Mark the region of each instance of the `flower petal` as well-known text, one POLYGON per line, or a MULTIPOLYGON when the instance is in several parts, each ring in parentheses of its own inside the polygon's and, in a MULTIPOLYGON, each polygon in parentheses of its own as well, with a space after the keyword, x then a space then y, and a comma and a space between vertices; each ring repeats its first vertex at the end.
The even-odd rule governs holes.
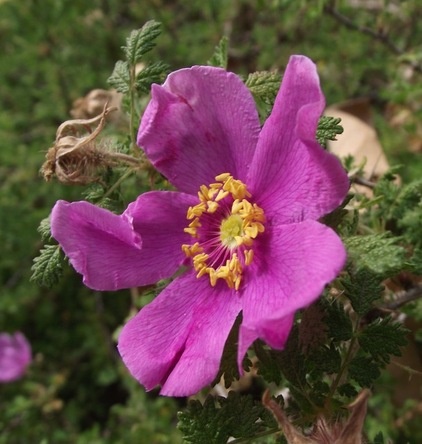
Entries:
POLYGON ((311 60, 303 56, 293 56, 290 60, 285 72, 280 90, 273 109, 262 130, 248 180, 249 189, 257 199, 269 218, 276 217, 277 223, 288 223, 297 222, 307 219, 317 219, 331 211, 341 204, 348 191, 349 183, 346 173, 337 158, 323 149, 315 140, 317 125, 325 104, 315 65, 311 60))
POLYGON ((22 377, 31 361, 31 349, 30 345, 25 337, 22 333, 18 332, 13 335, 5 333, 0 333, 0 383, 6 383, 14 381, 22 377))
POLYGON ((274 348, 282 348, 285 342, 293 320, 294 313, 299 309, 308 305, 319 297, 328 283, 336 277, 343 267, 346 259, 346 254, 344 246, 335 232, 326 226, 314 221, 305 221, 301 223, 271 227, 262 236, 262 242, 254 259, 256 263, 255 276, 249 279, 242 294, 243 318, 240 334, 240 344, 244 351, 246 343, 250 343, 253 333, 274 348))
POLYGON ((171 396, 188 396, 198 392, 202 388, 213 381, 217 374, 225 342, 232 326, 241 308, 239 298, 222 283, 213 288, 206 277, 197 279, 193 273, 188 272, 174 281, 148 305, 126 324, 120 334, 118 348, 124 362, 133 376, 149 390, 160 384, 162 385, 161 394, 171 396))
POLYGON ((68 203, 64 201, 58 201, 52 211, 51 222, 52 235, 59 242, 74 268, 83 275, 84 282, 88 287, 102 291, 148 285, 172 275, 185 260, 185 256, 181 249, 181 244, 190 242, 191 237, 182 230, 187 225, 186 214, 188 206, 196 204, 196 199, 192 196, 175 192, 157 192, 144 193, 120 216, 86 202, 68 203))
POLYGON ((243 374, 243 365, 242 367, 243 360, 249 348, 256 339, 265 337, 265 341, 270 345, 271 345, 275 348, 282 349, 287 340, 293 324, 294 318, 294 314, 290 314, 283 318, 271 321, 267 321, 265 326, 258 332, 258 330, 254 328, 250 328, 242 324, 239 331, 239 341, 237 355, 238 368, 241 375, 243 374))
POLYGON ((160 172, 175 186, 181 191, 196 194, 200 185, 214 183, 216 175, 226 172, 231 173, 236 179, 245 180, 257 142, 260 129, 260 124, 254 101, 249 91, 238 76, 219 68, 197 66, 188 69, 184 69, 171 73, 163 86, 152 85, 152 99, 144 113, 138 135, 138 144, 143 147, 149 159, 160 172))

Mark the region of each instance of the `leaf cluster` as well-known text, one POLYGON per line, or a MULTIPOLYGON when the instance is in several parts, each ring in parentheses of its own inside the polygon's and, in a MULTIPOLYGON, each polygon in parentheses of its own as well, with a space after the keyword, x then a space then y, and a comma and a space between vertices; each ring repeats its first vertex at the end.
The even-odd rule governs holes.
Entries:
POLYGON ((208 65, 222 68, 227 70, 228 58, 228 45, 229 41, 227 37, 223 36, 220 41, 218 45, 215 47, 214 52, 212 56, 208 62, 208 65))
POLYGON ((227 398, 219 397, 215 398, 208 396, 202 405, 200 401, 194 400, 189 402, 188 407, 183 412, 179 412, 178 417, 179 421, 178 426, 184 437, 184 442, 195 444, 227 444, 229 437, 246 439, 255 437, 258 434, 270 430, 276 431, 277 427, 275 421, 272 416, 264 407, 261 402, 255 400, 249 395, 244 395, 234 392, 230 392, 227 398))
POLYGON ((376 274, 383 278, 394 275, 402 268, 406 258, 406 250, 399 244, 400 238, 392 236, 387 232, 377 234, 351 236, 344 240, 348 253, 350 263, 352 260, 356 267, 361 268, 366 268, 374 274, 376 274))
POLYGON ((386 227, 395 234, 402 236, 405 241, 417 248, 422 248, 422 239, 420 235, 422 231, 422 180, 416 180, 401 186, 394 181, 395 177, 390 174, 386 174, 376 185, 374 191, 374 196, 380 198, 380 202, 373 212, 373 216, 384 223, 386 227))
POLYGON ((168 65, 160 61, 151 63, 147 65, 145 63, 140 70, 140 65, 136 65, 144 61, 144 56, 154 48, 156 38, 161 34, 161 24, 153 20, 146 22, 141 29, 132 31, 130 35, 127 39, 126 44, 123 48, 125 56, 125 60, 116 62, 113 72, 109 78, 108 83, 119 92, 126 94, 134 88, 140 93, 148 93, 153 83, 161 83, 167 74, 169 69, 168 65))
POLYGON ((319 120, 316 134, 316 138, 319 144, 325 148, 326 148, 328 141, 335 141, 337 136, 338 135, 343 133, 344 129, 340 124, 342 118, 338 118, 327 116, 321 116, 320 120, 319 120))
POLYGON ((62 275, 63 267, 62 269, 63 258, 60 246, 58 245, 51 245, 47 244, 40 251, 39 256, 35 257, 31 268, 32 274, 30 280, 36 283, 37 285, 51 288, 54 285, 59 281, 62 275))
MULTIPOLYGON (((32 274, 30 280, 40 286, 51 288, 53 286, 60 280, 63 270, 63 255, 59 245, 46 243, 40 251, 39 255, 33 259, 33 264, 31 268, 32 274)), ((45 218, 39 224, 38 231, 45 242, 49 242, 52 240, 50 228, 50 218, 45 218)))

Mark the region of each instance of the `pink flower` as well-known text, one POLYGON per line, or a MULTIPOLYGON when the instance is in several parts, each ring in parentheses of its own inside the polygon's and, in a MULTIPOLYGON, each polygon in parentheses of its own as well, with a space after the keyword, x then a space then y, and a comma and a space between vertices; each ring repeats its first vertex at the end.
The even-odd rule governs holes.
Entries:
POLYGON ((238 351, 239 366, 251 342, 259 338, 278 349, 283 348, 292 325, 295 312, 320 297, 325 285, 337 276, 345 262, 345 249, 339 237, 329 228, 317 222, 320 217, 333 210, 343 201, 349 186, 347 176, 337 158, 323 150, 315 140, 317 124, 325 105, 314 63, 306 57, 294 55, 289 62, 272 113, 261 129, 253 98, 238 76, 222 69, 202 66, 176 71, 169 76, 163 86, 152 85, 152 98, 143 116, 137 141, 156 168, 176 187, 179 191, 154 191, 143 194, 119 216, 85 202, 58 202, 52 211, 52 234, 60 243, 75 269, 82 274, 86 285, 97 290, 107 290, 151 284, 171 276, 183 265, 188 268, 124 326, 120 336, 118 348, 128 369, 148 390, 160 384, 163 395, 183 396, 195 393, 214 379, 218 371, 224 344, 236 318, 242 312, 238 351))
POLYGON ((30 345, 25 337, 22 333, 17 332, 13 335, 5 333, 0 333, 0 383, 6 383, 14 381, 22 377, 31 361, 31 349, 30 345))

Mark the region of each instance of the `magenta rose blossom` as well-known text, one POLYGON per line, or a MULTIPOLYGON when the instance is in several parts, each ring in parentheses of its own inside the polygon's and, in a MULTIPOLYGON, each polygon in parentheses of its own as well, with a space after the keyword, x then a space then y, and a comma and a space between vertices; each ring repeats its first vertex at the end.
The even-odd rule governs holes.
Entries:
POLYGON ((17 332, 13 335, 5 333, 0 333, 0 383, 6 383, 14 381, 22 377, 31 361, 31 349, 30 345, 22 333, 17 332))
POLYGON ((187 269, 124 326, 119 339, 118 349, 129 371, 149 390, 160 384, 163 395, 184 396, 193 394, 214 380, 217 375, 225 342, 237 316, 242 313, 238 342, 238 362, 240 366, 249 346, 259 337, 277 350, 283 348, 292 325, 295 312, 318 298, 326 285, 341 272, 346 256, 344 247, 336 232, 316 221, 341 204, 349 188, 348 178, 338 159, 321 148, 315 138, 318 121, 325 105, 315 65, 305 56, 295 56, 290 59, 273 109, 262 130, 253 98, 239 77, 220 68, 200 66, 173 72, 162 86, 152 85, 152 98, 142 118, 137 141, 157 170, 163 174, 178 191, 154 191, 143 194, 119 216, 85 202, 68 203, 60 200, 52 211, 52 232, 77 271, 82 274, 86 285, 96 290, 110 290, 151 284, 172 276, 183 264, 187 269))

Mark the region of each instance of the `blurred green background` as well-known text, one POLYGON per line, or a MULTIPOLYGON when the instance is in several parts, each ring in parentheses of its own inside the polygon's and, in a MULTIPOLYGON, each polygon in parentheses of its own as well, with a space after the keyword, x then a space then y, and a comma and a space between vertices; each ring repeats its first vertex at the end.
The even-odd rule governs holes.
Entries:
MULTIPOLYGON (((116 61, 122 57, 121 48, 130 31, 141 27, 147 20, 154 19, 162 23, 163 29, 156 48, 148 57, 168 63, 172 70, 195 64, 206 64, 223 34, 230 38, 229 69, 243 75, 258 70, 283 69, 292 53, 303 53, 317 62, 328 104, 362 96, 370 99, 376 128, 391 164, 402 163, 403 181, 422 177, 422 73, 422 3, 416 1, 390 1, 214 0, 91 0, 0 0, 0 277, 0 331, 23 331, 33 346, 34 361, 25 378, 15 383, 0 385, 0 443, 176 443, 181 441, 176 425, 176 413, 186 400, 175 401, 147 393, 128 376, 117 355, 113 335, 129 314, 130 291, 103 294, 83 288, 80 278, 67 266, 64 279, 52 289, 40 288, 30 281, 32 260, 43 246, 36 227, 59 198, 80 199, 80 189, 44 182, 39 173, 47 149, 53 145, 58 125, 69 118, 73 101, 95 88, 105 88, 116 61), (392 118, 402 116, 399 125, 392 126, 392 118)), ((380 405, 378 415, 384 431, 398 443, 412 442, 404 425, 401 429, 392 425, 401 415, 401 410, 380 405)))

